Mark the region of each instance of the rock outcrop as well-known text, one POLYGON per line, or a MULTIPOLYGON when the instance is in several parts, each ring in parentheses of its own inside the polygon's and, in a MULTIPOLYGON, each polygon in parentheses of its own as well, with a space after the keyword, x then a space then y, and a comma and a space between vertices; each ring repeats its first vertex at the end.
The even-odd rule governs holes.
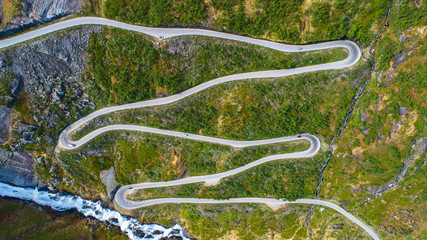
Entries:
POLYGON ((42 40, 26 45, 7 50, 0 54, 0 78, 9 74, 13 74, 17 80, 11 81, 12 95, 18 95, 23 89, 28 96, 28 104, 31 110, 36 124, 45 123, 50 128, 56 128, 59 117, 70 117, 73 113, 75 117, 82 116, 85 108, 94 108, 94 105, 88 99, 88 95, 84 93, 84 87, 79 84, 79 78, 85 70, 85 65, 87 61, 86 50, 92 32, 99 31, 100 27, 84 27, 78 30, 71 30, 63 34, 52 35, 42 40))
POLYGON ((113 167, 112 167, 108 170, 104 170, 100 172, 100 177, 102 182, 106 187, 106 191, 108 195, 108 197, 111 201, 114 197, 114 195, 118 185, 116 181, 115 180, 115 171, 113 167))
MULTIPOLYGON (((20 31, 25 28, 37 25, 43 23, 48 22, 54 19, 68 15, 74 13, 80 12, 82 9, 82 5, 80 0, 21 0, 18 4, 18 10, 15 16, 10 19, 6 24, 5 28, 0 30, 0 37, 12 34, 20 31)), ((3 0, 0 0, 0 6, 2 6, 3 0)))
POLYGON ((4 106, 0 106, 0 144, 2 144, 4 143, 8 140, 9 136, 10 118, 11 109, 8 108, 4 106))
POLYGON ((38 186, 40 180, 35 175, 33 168, 34 161, 31 153, 21 151, 13 153, 0 148, 0 182, 3 182, 19 186, 32 187, 38 186))

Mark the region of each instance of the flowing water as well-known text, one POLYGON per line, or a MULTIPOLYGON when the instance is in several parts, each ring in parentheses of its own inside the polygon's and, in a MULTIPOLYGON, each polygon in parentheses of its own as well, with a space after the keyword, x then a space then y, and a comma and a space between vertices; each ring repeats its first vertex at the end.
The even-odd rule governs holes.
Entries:
POLYGON ((188 240, 190 239, 184 236, 182 227, 177 224, 169 228, 166 228, 157 224, 141 224, 134 218, 127 217, 122 215, 117 211, 102 207, 100 201, 96 202, 90 200, 84 199, 79 196, 54 194, 46 191, 40 191, 36 188, 27 188, 12 186, 4 183, 0 183, 0 196, 16 198, 35 202, 40 205, 48 206, 55 210, 60 211, 75 210, 87 217, 91 217, 103 222, 119 227, 122 232, 127 235, 129 239, 136 240, 141 240, 148 239, 153 240, 164 239, 170 237, 174 237, 188 240))

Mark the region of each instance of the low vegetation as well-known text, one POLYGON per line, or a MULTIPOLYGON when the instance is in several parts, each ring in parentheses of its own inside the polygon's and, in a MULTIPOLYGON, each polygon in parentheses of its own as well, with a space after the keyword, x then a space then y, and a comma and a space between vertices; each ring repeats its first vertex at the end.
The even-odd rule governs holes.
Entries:
MULTIPOLYGON (((88 11, 122 21, 150 26, 197 26, 293 43, 302 43, 351 38, 365 46, 371 44, 378 30, 386 25, 374 50, 376 60, 374 73, 343 133, 337 140, 319 197, 340 203, 350 211, 398 177, 406 158, 420 151, 399 185, 354 210, 356 215, 371 226, 385 239, 421 239, 425 237, 426 167, 424 150, 417 145, 409 152, 416 135, 419 143, 427 135, 422 129, 427 111, 425 102, 426 90, 426 7, 424 1, 396 0, 387 25, 384 20, 392 0, 308 1, 253 1, 235 0, 229 1, 107 0, 103 3, 93 0, 88 11)), ((284 78, 243 81, 217 86, 175 104, 112 114, 92 122, 76 134, 77 138, 104 124, 117 123, 131 123, 218 137, 245 140, 278 137, 306 132, 317 134, 327 142, 336 132, 356 91, 367 78, 369 65, 363 61, 351 69, 313 73, 284 78)), ((91 38, 87 73, 82 77, 98 108, 174 94, 211 79, 235 73, 259 70, 289 68, 343 59, 347 54, 341 49, 315 53, 288 55, 248 45, 199 37, 182 37, 159 42, 140 34, 107 28, 91 38)), ((65 171, 56 170, 64 180, 58 188, 83 194, 93 191, 93 197, 106 190, 100 180, 100 171, 114 167, 117 181, 122 184, 146 181, 162 181, 229 170, 268 155, 305 149, 306 144, 283 144, 238 150, 222 146, 138 133, 106 133, 76 152, 60 153, 58 158, 65 171)), ((244 239, 265 238, 309 238, 309 231, 305 223, 309 206, 287 207, 274 211, 264 206, 247 204, 235 205, 156 205, 133 212, 143 222, 156 222, 171 226, 176 219, 197 239, 210 239, 228 236, 244 239)), ((200 184, 187 185, 164 189, 150 189, 138 192, 134 199, 177 196, 186 197, 226 198, 252 196, 293 199, 313 196, 319 170, 326 157, 323 153, 314 158, 269 163, 224 180, 219 185, 207 187, 200 184)), ((30 223, 28 216, 37 216, 38 220, 24 226, 9 220, 0 230, 8 237, 15 237, 48 221, 32 238, 46 238, 43 234, 61 232, 68 236, 88 236, 90 232, 101 239, 116 238, 104 235, 101 226, 95 233, 75 220, 62 220, 63 225, 51 224, 53 217, 25 210, 27 217, 16 221, 30 223)), ((315 207, 311 225, 314 238, 366 237, 362 231, 329 209, 315 207), (331 230, 331 225, 344 223, 343 230, 331 230)), ((23 96, 15 106, 27 119, 31 117, 23 96)), ((43 138, 35 150, 41 151, 40 145, 49 146, 48 154, 53 156, 54 139, 43 138)), ((0 203, 0 215, 8 219, 15 210, 0 203)), ((38 170, 47 179, 52 175, 49 168, 38 170)), ((61 129, 52 129, 50 135, 55 136, 61 129)), ((7 79, 0 88, 6 92, 7 79)), ((8 8, 11 17, 17 8, 8 8)), ((2 1, 5 5, 14 1, 2 1)))
POLYGON ((222 180, 220 184, 213 186, 206 186, 198 183, 172 187, 151 189, 138 190, 134 195, 130 197, 133 200, 140 200, 159 197, 191 197, 221 199, 226 199, 240 197, 269 197, 290 200, 295 200, 301 198, 311 198, 317 183, 317 175, 325 158, 325 154, 321 154, 313 158, 307 159, 285 160, 280 160, 259 166, 234 176, 222 180))
MULTIPOLYGON (((103 13, 106 17, 122 21, 151 26, 168 25, 200 26, 235 32, 248 35, 295 43, 299 43, 326 40, 334 40, 348 37, 356 39, 367 44, 375 38, 378 21, 386 15, 393 0, 363 0, 359 1, 351 0, 346 1, 342 0, 328 2, 293 0, 260 0, 256 1, 248 0, 235 0, 229 1, 225 0, 211 1, 196 0, 186 1, 180 0, 176 1, 164 0, 155 1, 151 0, 139 0, 135 1, 123 0, 106 0, 103 13)), ((408 9, 408 13, 416 9, 412 7, 408 9)), ((422 11, 418 13, 422 18, 422 11)))
MULTIPOLYGON (((386 238, 390 235, 393 235, 410 239, 424 238, 427 233, 425 228, 426 220, 422 216, 426 214, 427 210, 427 194, 425 190, 427 187, 427 181, 425 177, 427 173, 427 166, 425 163, 426 155, 425 151, 417 156, 415 160, 408 170, 404 181, 395 188, 385 193, 379 198, 372 200, 362 207, 357 209, 356 212, 365 221, 374 226, 378 226, 378 231, 382 237, 386 238)), ((351 203, 351 206, 357 206, 362 201, 351 203)))
MULTIPOLYGON (((208 239, 234 238, 239 239, 305 239, 309 238, 309 231, 306 225, 306 214, 311 206, 305 205, 287 205, 281 208, 274 210, 264 205, 254 204, 222 204, 214 205, 174 204, 167 204, 165 205, 155 206, 136 210, 134 214, 142 222, 156 222, 168 226, 174 223, 175 219, 180 219, 179 223, 189 231, 190 237, 203 240, 208 239)), ((358 239, 367 238, 366 233, 357 226, 332 210, 326 208, 314 206, 313 225, 313 237, 318 238, 323 235, 325 238, 338 239, 349 237, 358 239), (342 225, 342 230, 332 230, 334 224, 342 225)))
POLYGON ((350 70, 321 72, 305 74, 283 78, 239 81, 216 86, 176 103, 162 106, 118 112, 104 116, 91 122, 79 130, 73 138, 80 138, 97 127, 107 124, 116 123, 137 124, 210 136, 241 140, 249 140, 279 137, 293 135, 303 132, 319 134, 327 140, 331 137, 337 124, 344 119, 347 106, 351 101, 358 85, 366 74, 366 64, 363 63, 354 69, 350 70))
POLYGON ((138 133, 120 132, 118 133, 110 133, 103 135, 92 142, 81 152, 86 154, 72 153, 62 153, 58 156, 68 173, 76 179, 81 186, 87 186, 91 184, 101 186, 99 179, 100 171, 114 166, 116 173, 116 179, 122 185, 147 181, 168 181, 183 177, 211 174, 230 170, 269 155, 279 154, 306 150, 310 144, 306 141, 298 141, 238 149, 226 146, 176 138, 138 133))
POLYGON ((245 72, 291 68, 336 61, 344 59, 348 55, 344 49, 335 49, 302 53, 285 53, 265 48, 233 41, 202 37, 179 37, 158 42, 144 35, 124 30, 106 28, 100 33, 93 33, 88 51, 90 55, 88 66, 85 76, 85 81, 89 82, 91 96, 96 102, 98 107, 128 103, 177 93, 218 77, 245 72))
MULTIPOLYGON (((427 110, 424 99, 427 89, 425 82, 427 75, 425 64, 426 40, 420 37, 415 29, 404 31, 394 26, 394 22, 390 22, 392 29, 382 35, 378 47, 378 58, 377 69, 374 74, 373 79, 367 87, 365 93, 358 103, 354 114, 350 119, 348 126, 338 143, 338 147, 335 155, 337 165, 344 158, 347 163, 352 162, 350 172, 331 171, 335 179, 342 174, 355 179, 372 184, 385 184, 395 177, 399 172, 415 135, 422 129, 427 110), (391 45, 400 46, 390 49, 388 44, 383 44, 382 41, 387 42, 392 41, 391 45), (399 40, 399 37, 411 39, 403 42, 399 40)), ((337 191, 344 190, 337 186, 337 191)))
POLYGON ((375 49, 376 63, 372 78, 363 95, 358 102, 346 128, 338 142, 329 166, 326 170, 325 181, 320 196, 324 198, 333 198, 338 201, 346 202, 349 210, 359 205, 391 183, 399 176, 404 166, 405 159, 415 157, 420 160, 410 164, 408 172, 402 175, 402 180, 397 187, 384 192, 381 197, 370 201, 357 210, 360 217, 373 225, 384 239, 390 238, 415 239, 424 237, 426 233, 423 229, 426 221, 421 215, 425 214, 425 206, 421 189, 427 185, 421 178, 425 163, 425 148, 420 144, 412 146, 415 140, 419 143, 427 136, 425 125, 425 120, 427 112, 425 97, 427 93, 426 45, 426 30, 425 16, 417 17, 419 13, 425 11, 425 5, 417 6, 414 1, 399 1, 391 11, 389 26, 380 34, 378 44, 375 49), (392 222, 391 218, 398 220, 392 222), (409 8, 413 13, 409 14, 409 8))
POLYGON ((0 24, 1 28, 5 28, 12 18, 16 16, 18 12, 21 8, 21 1, 19 0, 3 0, 0 4, 1 4, 0 7, 1 13, 0 24))

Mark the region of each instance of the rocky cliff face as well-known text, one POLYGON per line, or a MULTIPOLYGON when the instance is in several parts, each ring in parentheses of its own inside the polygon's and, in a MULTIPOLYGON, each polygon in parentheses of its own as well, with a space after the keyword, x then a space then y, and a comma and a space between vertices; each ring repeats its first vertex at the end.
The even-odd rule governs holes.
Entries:
POLYGON ((33 157, 31 153, 23 151, 12 152, 6 151, 0 148, 0 182, 4 182, 15 185, 19 186, 30 187, 34 187, 39 185, 39 179, 34 172, 33 168, 34 162, 32 158, 33 157))
MULTIPOLYGON (((91 33, 100 31, 101 27, 84 27, 54 34, 34 42, 0 51, 0 84, 8 81, 6 89, 2 89, 0 99, 11 99, 1 103, 0 110, 0 143, 4 144, 0 150, 0 181, 22 186, 38 186, 38 179, 34 171, 35 161, 39 157, 30 150, 25 151, 25 145, 34 144, 43 148, 53 148, 55 144, 54 138, 63 127, 83 115, 85 110, 94 109, 94 104, 89 100, 89 95, 85 93, 84 83, 80 81, 87 62, 86 50, 88 46, 91 33)), ((38 161, 37 165, 45 164, 48 171, 55 171, 56 167, 49 165, 48 161, 38 161)))
POLYGON ((6 142, 9 137, 10 118, 10 115, 11 109, 8 108, 4 106, 0 106, 0 144, 2 144, 6 142))
POLYGON ((51 21, 51 20, 74 13, 80 12, 83 9, 80 0, 18 0, 16 3, 16 10, 12 13, 8 13, 14 15, 7 17, 11 19, 6 18, 3 12, 7 11, 5 2, 10 0, 0 0, 1 12, 0 18, 4 28, 0 30, 0 37, 12 34, 21 31, 23 28, 32 26, 51 21))

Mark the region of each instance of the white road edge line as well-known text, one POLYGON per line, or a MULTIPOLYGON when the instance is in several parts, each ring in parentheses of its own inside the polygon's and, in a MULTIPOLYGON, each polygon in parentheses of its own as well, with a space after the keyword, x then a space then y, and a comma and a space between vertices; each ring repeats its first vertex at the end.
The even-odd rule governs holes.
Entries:
POLYGON ((309 149, 301 152, 275 155, 265 157, 238 168, 226 172, 203 176, 197 176, 166 182, 142 183, 129 185, 121 187, 116 194, 115 201, 119 206, 125 209, 134 209, 147 206, 168 203, 192 203, 207 204, 230 203, 264 203, 273 208, 288 204, 312 204, 325 206, 336 210, 361 227, 375 240, 380 239, 372 229, 355 217, 334 203, 312 199, 301 199, 290 202, 282 200, 267 198, 238 198, 223 200, 188 198, 163 198, 134 202, 126 199, 126 195, 130 192, 138 189, 164 187, 201 182, 209 184, 216 184, 223 178, 233 175, 267 162, 279 159, 300 158, 313 157, 320 150, 320 142, 318 138, 309 134, 256 141, 236 141, 197 135, 133 125, 110 125, 93 131, 77 141, 70 140, 70 134, 94 118, 117 111, 153 106, 163 105, 175 102, 216 85, 232 81, 248 79, 275 78, 310 72, 326 70, 341 69, 352 66, 358 62, 361 56, 361 52, 358 46, 350 41, 338 41, 302 46, 284 44, 214 31, 200 29, 156 28, 137 26, 103 18, 93 17, 80 17, 60 22, 0 41, 0 50, 50 33, 80 25, 98 25, 109 26, 137 32, 152 36, 160 40, 185 35, 194 35, 212 37, 233 40, 265 47, 284 52, 302 52, 320 50, 339 47, 346 48, 349 52, 348 57, 341 61, 292 69, 252 72, 225 76, 204 83, 180 93, 167 97, 100 109, 80 119, 69 126, 60 134, 57 148, 67 150, 76 149, 99 135, 108 131, 121 130, 139 131, 226 145, 234 147, 242 147, 255 146, 304 139, 310 141, 311 145, 309 149))

